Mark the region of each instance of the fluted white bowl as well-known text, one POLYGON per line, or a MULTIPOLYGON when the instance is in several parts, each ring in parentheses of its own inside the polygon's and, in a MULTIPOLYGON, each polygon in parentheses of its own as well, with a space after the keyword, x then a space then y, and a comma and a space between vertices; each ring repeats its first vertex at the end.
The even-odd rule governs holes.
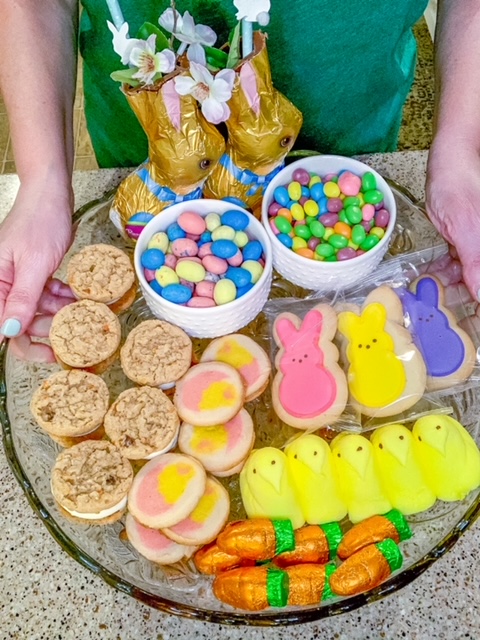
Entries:
POLYGON ((273 267, 286 279, 304 288, 322 292, 340 291, 359 283, 374 270, 382 260, 388 248, 396 220, 396 205, 393 193, 386 181, 373 169, 364 163, 352 158, 333 155, 318 155, 296 161, 288 165, 271 181, 265 193, 262 205, 262 221, 272 245, 273 267), (291 182, 294 171, 301 168, 321 176, 347 170, 361 177, 365 172, 370 172, 375 176, 378 188, 384 195, 384 204, 391 216, 384 235, 378 244, 372 249, 361 255, 349 260, 334 262, 323 262, 307 258, 297 254, 279 241, 270 227, 268 209, 273 200, 274 190, 279 186, 286 185, 291 182))
POLYGON ((236 205, 224 201, 201 199, 179 203, 171 206, 148 222, 139 237, 134 251, 134 266, 145 301, 154 315, 180 327, 193 337, 212 338, 228 334, 245 326, 255 318, 263 308, 269 296, 272 278, 272 253, 270 240, 263 226, 253 215, 236 205), (245 231, 251 239, 256 239, 262 244, 265 260, 264 270, 258 282, 243 296, 227 304, 206 308, 194 308, 175 304, 163 298, 151 288, 146 279, 140 262, 142 253, 146 250, 149 241, 155 233, 165 231, 169 225, 176 221, 181 214, 187 211, 194 211, 203 217, 212 212, 222 214, 230 210, 241 210, 249 216, 249 224, 245 231))

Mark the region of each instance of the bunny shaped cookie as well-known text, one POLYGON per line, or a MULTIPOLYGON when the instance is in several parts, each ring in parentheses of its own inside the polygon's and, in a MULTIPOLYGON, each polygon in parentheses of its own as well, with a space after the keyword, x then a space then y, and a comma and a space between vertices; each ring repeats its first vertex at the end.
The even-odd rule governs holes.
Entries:
POLYGON ((274 409, 281 420, 293 427, 300 429, 315 429, 335 420, 340 416, 345 407, 348 393, 345 375, 338 364, 338 351, 332 341, 336 331, 337 319, 334 311, 328 304, 319 304, 310 310, 302 321, 292 313, 282 313, 276 318, 273 329, 273 335, 276 343, 280 348, 275 360, 277 371, 272 384, 272 397, 274 409))
POLYGON ((232 113, 227 121, 228 139, 226 151, 205 184, 205 196, 220 199, 230 196, 240 200, 248 207, 253 209, 260 204, 265 190, 272 179, 283 167, 283 160, 292 147, 299 133, 303 119, 299 110, 282 94, 273 87, 269 62, 266 46, 266 36, 255 31, 255 52, 240 63, 235 86, 229 105, 232 113))
POLYGON ((352 404, 363 414, 374 417, 392 416, 414 405, 423 395, 426 383, 426 368, 419 350, 413 343, 410 333, 395 320, 401 318, 401 303, 393 290, 386 286, 381 286, 366 298, 361 310, 340 312, 338 319, 338 328, 345 341, 343 350, 348 368, 348 384, 352 404))
POLYGON ((455 316, 444 306, 444 289, 442 285, 434 276, 422 276, 413 282, 410 287, 411 291, 401 290, 400 295, 405 315, 405 322, 412 334, 415 343, 422 353, 427 369, 427 390, 437 390, 447 388, 464 380, 471 374, 475 363, 476 350, 472 341, 466 332, 458 326, 455 316))
POLYGON ((223 137, 215 127, 205 120, 198 107, 197 101, 190 95, 180 96, 175 89, 174 79, 178 72, 167 77, 158 85, 136 89, 124 87, 123 91, 131 107, 145 131, 149 144, 149 158, 122 182, 117 191, 110 214, 112 220, 119 230, 133 239, 137 238, 147 220, 172 204, 201 197, 204 182, 224 152, 225 146, 223 137))

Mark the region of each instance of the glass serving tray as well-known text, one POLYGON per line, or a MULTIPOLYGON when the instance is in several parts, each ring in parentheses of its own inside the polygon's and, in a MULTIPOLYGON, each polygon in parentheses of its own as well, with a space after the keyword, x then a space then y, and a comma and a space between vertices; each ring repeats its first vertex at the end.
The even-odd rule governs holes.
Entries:
MULTIPOLYGON (((106 527, 73 524, 60 515, 50 492, 50 472, 60 448, 37 426, 30 413, 29 404, 33 390, 59 366, 24 362, 16 359, 4 343, 0 348, 0 412, 5 450, 11 467, 34 510, 63 549, 79 562, 100 576, 110 585, 151 606, 169 613, 227 624, 274 625, 306 622, 352 610, 382 598, 408 584, 451 547, 480 512, 480 493, 475 491, 460 503, 437 503, 432 509, 409 519, 414 532, 413 539, 403 543, 404 567, 377 588, 364 594, 347 598, 337 598, 315 606, 272 609, 258 613, 249 613, 232 609, 215 599, 210 589, 210 579, 197 573, 191 560, 167 567, 159 567, 140 556, 125 540, 122 521, 106 527)), ((391 183, 398 206, 397 225, 385 265, 396 257, 421 250, 428 261, 446 251, 441 239, 426 218, 424 210, 402 186, 391 183)), ((108 216, 112 192, 80 209, 76 215, 76 239, 59 272, 59 277, 65 276, 64 266, 69 257, 86 244, 111 243, 132 252, 110 222, 108 216)), ((282 446, 296 431, 279 422, 271 409, 270 398, 268 392, 246 406, 253 416, 256 427, 256 446, 282 446)), ((478 389, 471 388, 449 396, 448 404, 479 444, 478 389)), ((140 321, 152 316, 140 297, 130 310, 121 316, 124 335, 140 321)), ((112 402, 122 390, 133 385, 125 378, 118 363, 103 376, 110 388, 112 402)), ((223 480, 231 495, 231 520, 244 517, 237 476, 223 480)), ((267 317, 261 315, 242 331, 253 336, 269 351, 267 317)), ((274 279, 271 297, 305 297, 308 293, 282 280, 277 275, 274 279)), ((201 353, 206 341, 196 340, 194 346, 196 353, 201 353)))

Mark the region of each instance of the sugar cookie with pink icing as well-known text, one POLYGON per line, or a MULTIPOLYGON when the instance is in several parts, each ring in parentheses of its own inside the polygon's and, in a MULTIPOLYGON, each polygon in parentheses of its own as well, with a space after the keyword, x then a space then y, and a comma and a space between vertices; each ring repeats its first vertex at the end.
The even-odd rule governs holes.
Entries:
POLYGON ((233 418, 224 424, 205 427, 195 427, 188 423, 182 423, 178 440, 178 448, 184 453, 190 455, 200 461, 206 470, 215 474, 224 472, 236 467, 245 460, 253 446, 255 436, 253 422, 250 415, 245 409, 241 409, 233 418))
POLYGON ((244 384, 238 371, 230 365, 219 362, 204 362, 191 367, 183 377, 177 381, 174 399, 174 403, 181 419, 195 426, 208 426, 225 423, 233 418, 242 407, 245 396, 244 384))
POLYGON ((188 456, 180 454, 168 453, 157 456, 149 461, 139 472, 135 477, 128 496, 128 508, 131 514, 144 526, 159 529, 173 526, 184 519, 194 510, 204 493, 206 484, 206 472, 199 462, 188 456))
POLYGON ((286 424, 299 429, 314 429, 335 421, 342 413, 346 404, 348 393, 346 377, 338 364, 339 353, 332 341, 335 335, 337 324, 336 312, 328 304, 320 304, 308 311, 303 320, 290 312, 282 313, 274 320, 273 337, 279 348, 275 361, 277 371, 272 384, 272 399, 275 412, 286 424))
POLYGON ((159 530, 146 527, 141 524, 129 513, 126 517, 125 526, 128 540, 135 549, 143 556, 150 561, 160 565, 166 565, 175 563, 179 561, 184 557, 189 558, 195 551, 197 547, 181 545, 166 536, 159 530))
POLYGON ((174 526, 162 530, 164 534, 179 544, 199 546, 213 541, 226 524, 230 511, 230 501, 228 492, 218 481, 212 478, 207 478, 205 492, 196 507, 189 516, 174 526))
POLYGON ((242 334, 231 334, 213 340, 207 347, 200 358, 200 362, 213 361, 223 362, 232 366, 239 372, 246 386, 245 397, 246 402, 250 401, 261 395, 267 385, 271 370, 271 364, 268 356, 264 349, 251 338, 242 334))

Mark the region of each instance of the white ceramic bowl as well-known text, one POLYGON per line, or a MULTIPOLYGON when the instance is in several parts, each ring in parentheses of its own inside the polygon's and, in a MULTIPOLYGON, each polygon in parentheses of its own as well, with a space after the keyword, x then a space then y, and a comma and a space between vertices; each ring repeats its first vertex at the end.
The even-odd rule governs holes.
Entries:
POLYGON ((262 222, 272 243, 273 266, 284 278, 302 287, 322 292, 340 291, 361 282, 368 274, 374 271, 386 253, 396 220, 396 203, 392 192, 388 184, 375 170, 363 163, 351 158, 332 155, 318 155, 299 160, 285 167, 270 183, 265 193, 262 206, 262 222), (273 200, 274 190, 279 186, 288 184, 292 179, 293 172, 300 167, 322 176, 344 170, 350 171, 361 177, 367 170, 376 176, 377 187, 384 195, 385 208, 390 212, 390 219, 384 236, 374 248, 362 255, 349 260, 334 262, 323 262, 303 257, 284 246, 276 237, 269 224, 268 209, 273 200))
POLYGON ((222 201, 203 199, 184 202, 172 206, 153 218, 145 227, 136 244, 134 256, 134 265, 144 298, 153 314, 157 317, 180 327, 193 337, 210 338, 221 336, 236 331, 249 323, 260 313, 268 298, 271 286, 272 274, 272 254, 270 241, 261 223, 249 213, 237 205, 222 201), (175 304, 164 299, 151 288, 145 278, 140 261, 141 256, 152 236, 157 232, 164 231, 185 211, 194 211, 204 217, 211 212, 222 214, 229 210, 238 210, 248 214, 249 222, 246 232, 253 239, 259 240, 263 247, 265 259, 264 271, 254 287, 240 298, 224 305, 206 308, 193 308, 175 304))

